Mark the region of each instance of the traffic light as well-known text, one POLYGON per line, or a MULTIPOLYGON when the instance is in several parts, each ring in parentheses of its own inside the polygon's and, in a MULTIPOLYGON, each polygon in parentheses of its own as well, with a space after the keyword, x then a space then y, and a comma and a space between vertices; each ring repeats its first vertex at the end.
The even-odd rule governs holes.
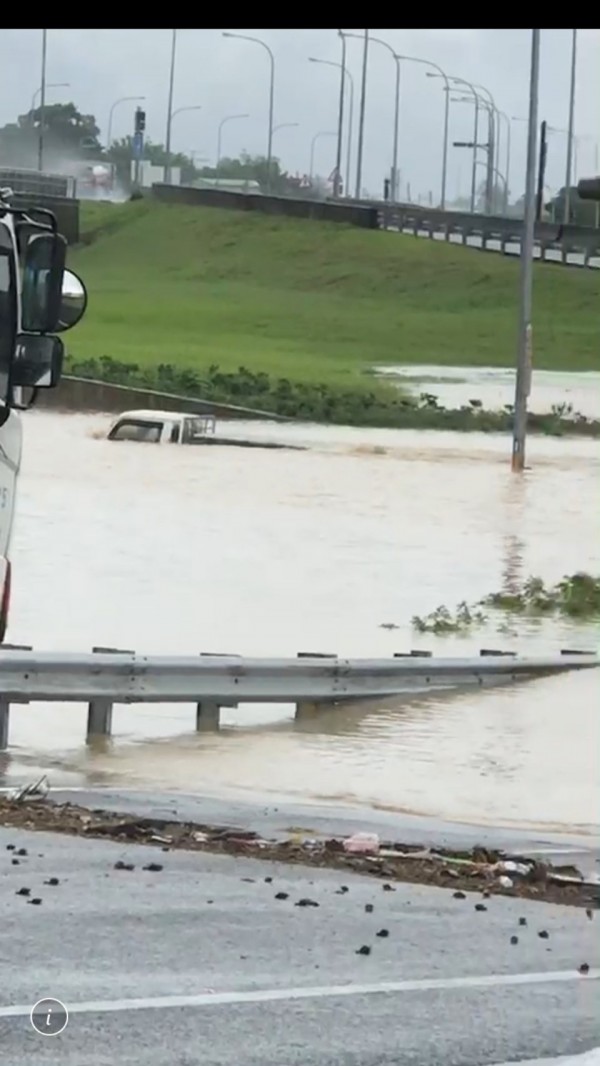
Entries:
POLYGON ((135 133, 142 133, 145 131, 146 123, 146 114, 144 110, 137 108, 135 114, 135 133))
POLYGON ((579 180, 577 188, 578 194, 581 200, 593 201, 600 202, 600 177, 594 177, 596 178, 583 179, 579 180))

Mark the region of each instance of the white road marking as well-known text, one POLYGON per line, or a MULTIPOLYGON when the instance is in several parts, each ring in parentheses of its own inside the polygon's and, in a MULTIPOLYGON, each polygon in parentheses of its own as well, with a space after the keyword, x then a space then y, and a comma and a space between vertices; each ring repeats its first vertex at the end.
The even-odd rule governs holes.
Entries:
MULTIPOLYGON (((192 995, 174 995, 133 999, 101 1000, 67 1004, 69 1015, 80 1013, 108 1013, 121 1011, 170 1009, 184 1007, 211 1007, 223 1005, 371 995, 441 990, 489 988, 503 986, 593 981, 600 978, 600 969, 594 969, 584 976, 573 970, 542 972, 437 978, 367 984, 354 984, 222 992, 214 993, 205 991, 192 995)), ((0 1007, 0 1018, 7 1017, 30 1016, 31 1004, 0 1007)))

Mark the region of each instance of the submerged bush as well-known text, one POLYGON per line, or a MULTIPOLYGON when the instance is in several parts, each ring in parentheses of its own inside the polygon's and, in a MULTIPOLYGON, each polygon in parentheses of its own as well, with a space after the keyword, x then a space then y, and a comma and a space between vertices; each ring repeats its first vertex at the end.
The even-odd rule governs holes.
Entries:
POLYGON ((490 617, 481 609, 486 607, 494 611, 503 612, 507 615, 535 618, 547 616, 560 616, 585 621, 596 621, 600 616, 600 578, 584 572, 577 572, 570 576, 566 576, 553 586, 547 586, 541 578, 531 577, 516 591, 503 591, 489 594, 472 606, 463 601, 453 612, 443 605, 424 617, 414 616, 411 624, 416 631, 441 634, 470 632, 473 628, 486 624, 490 617))
MULTIPOLYGON (((373 390, 275 378, 261 371, 256 372, 242 366, 233 372, 224 371, 214 364, 200 371, 166 363, 155 366, 142 367, 134 363, 124 363, 109 356, 80 360, 68 358, 65 371, 74 376, 115 384, 170 393, 216 403, 237 405, 303 421, 384 428, 431 429, 489 432, 511 432, 513 423, 512 406, 496 411, 485 411, 476 400, 454 409, 444 408, 433 395, 424 393, 418 398, 405 395, 393 386, 379 385, 373 390)), ((545 414, 528 414, 528 427, 531 432, 560 436, 569 435, 600 436, 600 421, 556 408, 545 414)))

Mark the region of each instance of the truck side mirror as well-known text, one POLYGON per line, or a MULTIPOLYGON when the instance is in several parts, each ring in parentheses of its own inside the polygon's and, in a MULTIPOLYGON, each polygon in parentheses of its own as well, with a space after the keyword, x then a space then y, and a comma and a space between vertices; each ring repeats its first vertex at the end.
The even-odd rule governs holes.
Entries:
POLYGON ((54 328, 54 332, 63 332, 72 328, 78 323, 83 316, 87 307, 87 291, 84 284, 77 274, 66 268, 63 273, 60 307, 58 322, 54 328))
POLYGON ((52 335, 18 334, 11 376, 11 384, 15 387, 42 388, 54 388, 58 383, 61 376, 64 357, 64 345, 60 338, 52 335))
POLYGON ((23 268, 21 303, 21 330, 30 333, 53 333, 57 328, 60 318, 62 300, 63 274, 65 269, 67 242, 59 233, 40 233, 30 237, 25 248, 23 268))

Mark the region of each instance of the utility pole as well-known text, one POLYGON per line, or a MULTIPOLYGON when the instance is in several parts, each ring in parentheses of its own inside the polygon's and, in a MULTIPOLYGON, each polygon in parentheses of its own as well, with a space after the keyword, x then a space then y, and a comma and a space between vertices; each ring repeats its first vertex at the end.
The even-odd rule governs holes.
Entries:
POLYGON ((356 180, 355 198, 359 201, 361 193, 362 163, 364 135, 365 108, 366 102, 366 91, 368 59, 369 29, 364 29, 364 43, 361 94, 359 120, 358 143, 356 180))
POLYGON ((535 204, 535 185, 539 79, 540 30, 535 28, 532 32, 526 180, 523 230, 520 259, 520 279, 518 336, 512 455, 512 472, 523 472, 525 465, 525 449, 527 425, 527 401, 531 386, 532 362, 532 325, 531 321, 535 204))

